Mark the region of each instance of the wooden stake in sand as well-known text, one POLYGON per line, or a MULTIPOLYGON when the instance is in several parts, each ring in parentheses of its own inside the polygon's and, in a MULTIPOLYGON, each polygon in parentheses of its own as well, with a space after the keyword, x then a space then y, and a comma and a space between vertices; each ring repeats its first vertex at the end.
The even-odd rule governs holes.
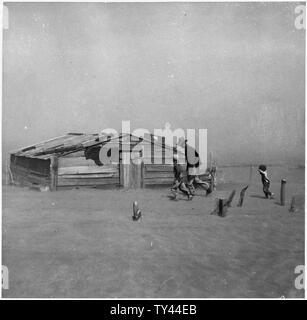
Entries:
POLYGON ((285 190, 286 180, 284 179, 282 179, 281 182, 280 200, 281 207, 282 206, 286 205, 285 204, 285 190))
POLYGON ((218 215, 222 217, 225 217, 226 216, 227 208, 228 207, 227 204, 227 200, 225 199, 218 199, 218 215))
POLYGON ((231 203, 232 199, 230 199, 233 195, 234 197, 233 191, 228 199, 217 198, 216 201, 216 205, 215 209, 211 212, 211 215, 217 215, 221 217, 225 217, 230 203, 231 203))
POLYGON ((216 207, 211 214, 212 215, 218 215, 222 217, 225 217, 227 212, 228 207, 231 207, 231 204, 233 199, 235 195, 235 190, 233 190, 229 196, 228 199, 224 199, 218 198, 216 200, 216 207))
POLYGON ((239 197, 238 207, 242 207, 246 191, 247 190, 249 186, 248 185, 242 189, 240 193, 240 199, 239 197))
POLYGON ((133 221, 137 221, 142 218, 142 214, 140 209, 139 209, 137 201, 134 201, 133 204, 133 215, 132 217, 133 221))

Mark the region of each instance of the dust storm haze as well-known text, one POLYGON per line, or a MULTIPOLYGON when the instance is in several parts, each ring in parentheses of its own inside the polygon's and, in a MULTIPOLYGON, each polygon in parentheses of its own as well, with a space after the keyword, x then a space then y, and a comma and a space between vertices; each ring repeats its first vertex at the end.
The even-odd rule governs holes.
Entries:
POLYGON ((163 128, 166 122, 170 122, 173 128, 208 128, 208 149, 213 151, 219 163, 232 164, 265 162, 304 164, 305 50, 305 30, 295 29, 295 3, 119 3, 7 3, 9 15, 9 28, 3 31, 3 157, 7 156, 8 151, 70 132, 97 132, 110 127, 120 130, 122 120, 130 120, 132 129, 140 128, 163 128))

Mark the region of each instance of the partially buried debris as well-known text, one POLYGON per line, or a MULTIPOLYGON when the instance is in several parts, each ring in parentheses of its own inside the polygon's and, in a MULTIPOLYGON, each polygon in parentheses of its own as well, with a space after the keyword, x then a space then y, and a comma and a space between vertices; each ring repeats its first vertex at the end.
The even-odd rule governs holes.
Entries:
POLYGON ((140 209, 139 209, 137 201, 134 201, 133 204, 133 215, 132 217, 133 221, 137 221, 142 218, 142 214, 140 209))
POLYGON ((280 198, 280 204, 281 206, 285 206, 285 190, 286 180, 284 179, 282 179, 281 182, 280 198))
POLYGON ((242 189, 240 193, 240 197, 238 203, 238 207, 242 207, 246 191, 247 190, 249 186, 248 185, 246 186, 242 189))

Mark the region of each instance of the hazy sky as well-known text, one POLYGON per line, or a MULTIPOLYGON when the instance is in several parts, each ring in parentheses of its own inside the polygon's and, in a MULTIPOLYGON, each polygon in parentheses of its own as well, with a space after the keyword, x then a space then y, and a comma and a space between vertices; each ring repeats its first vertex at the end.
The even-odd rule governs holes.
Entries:
POLYGON ((4 151, 20 147, 69 132, 98 132, 107 127, 120 128, 122 120, 131 120, 132 128, 162 128, 166 122, 170 122, 173 128, 208 128, 209 150, 213 150, 220 163, 295 162, 304 163, 305 30, 297 30, 294 25, 296 4, 292 3, 206 3, 128 3, 124 4, 86 3, 8 3, 9 13, 9 29, 3 31, 3 139, 4 151))

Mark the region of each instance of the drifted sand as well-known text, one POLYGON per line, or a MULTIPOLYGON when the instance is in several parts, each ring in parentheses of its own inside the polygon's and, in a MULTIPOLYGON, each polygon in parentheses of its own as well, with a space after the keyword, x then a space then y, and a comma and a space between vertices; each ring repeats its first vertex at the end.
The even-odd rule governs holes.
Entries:
MULTIPOLYGON (((288 182, 287 187, 287 204, 282 208, 278 203, 278 198, 274 200, 264 200, 260 183, 254 183, 249 188, 242 208, 237 208, 238 194, 244 184, 220 184, 214 194, 206 198, 200 189, 192 202, 188 202, 182 194, 177 202, 169 199, 169 190, 164 188, 146 189, 137 191, 85 189, 54 192, 36 192, 23 187, 3 186, 3 264, 9 268, 10 289, 2 291, 4 297, 173 297, 201 298, 224 297, 304 297, 304 292, 295 288, 295 266, 304 264, 304 184, 288 182), (215 205, 215 197, 226 197, 234 189, 238 190, 226 218, 210 215, 215 205), (132 203, 137 200, 144 216, 141 222, 131 221, 132 203), (290 197, 297 194, 298 212, 289 213, 290 197)), ((272 190, 279 195, 279 183, 273 183, 272 190)))

